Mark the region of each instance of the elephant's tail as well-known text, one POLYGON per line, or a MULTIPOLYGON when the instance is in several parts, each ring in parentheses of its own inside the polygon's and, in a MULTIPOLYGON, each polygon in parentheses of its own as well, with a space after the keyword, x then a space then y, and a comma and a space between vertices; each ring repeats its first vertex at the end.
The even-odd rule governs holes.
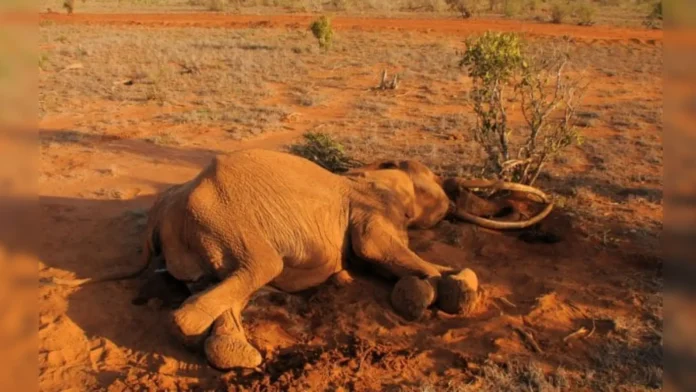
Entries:
POLYGON ((40 283, 75 287, 85 286, 83 285, 112 281, 116 281, 137 278, 147 270, 153 264, 151 260, 161 258, 161 242, 159 232, 160 220, 159 205, 159 199, 151 210, 148 219, 142 250, 141 264, 135 271, 127 272, 117 272, 100 277, 96 277, 77 279, 65 279, 52 277, 40 279, 40 283))

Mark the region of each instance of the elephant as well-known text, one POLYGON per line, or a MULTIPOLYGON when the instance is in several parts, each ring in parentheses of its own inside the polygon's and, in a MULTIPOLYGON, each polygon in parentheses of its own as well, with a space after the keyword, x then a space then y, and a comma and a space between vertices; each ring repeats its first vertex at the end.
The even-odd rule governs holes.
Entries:
MULTIPOLYGON (((540 221, 549 213, 551 204, 534 218, 521 222, 503 222, 477 216, 471 210, 490 213, 500 206, 477 197, 466 189, 474 187, 492 187, 535 194, 549 202, 544 192, 518 184, 482 180, 442 179, 420 162, 413 160, 384 160, 339 174, 330 172, 310 160, 288 153, 259 149, 246 149, 216 156, 195 178, 162 191, 149 210, 143 248, 144 265, 151 265, 153 260, 159 260, 173 277, 192 286, 202 287, 171 313, 171 325, 174 333, 188 346, 203 348, 210 364, 217 368, 256 367, 262 363, 261 354, 246 339, 240 317, 251 296, 265 286, 291 294, 329 281, 344 279, 352 262, 358 260, 381 274, 398 280, 394 292, 407 293, 416 299, 402 306, 392 297, 397 313, 415 317, 427 307, 446 303, 438 300, 447 287, 455 287, 463 301, 469 303, 474 299, 478 283, 472 270, 459 271, 424 260, 408 247, 408 229, 430 229, 450 215, 490 228, 505 229, 525 227, 540 221), (465 284, 451 284, 458 276, 465 284)), ((445 308, 463 310, 450 302, 445 308)))

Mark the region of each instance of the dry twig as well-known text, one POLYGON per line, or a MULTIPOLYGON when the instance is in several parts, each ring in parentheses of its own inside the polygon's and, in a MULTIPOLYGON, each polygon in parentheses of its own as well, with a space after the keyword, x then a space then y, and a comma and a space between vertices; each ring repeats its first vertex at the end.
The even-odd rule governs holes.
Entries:
POLYGON ((570 334, 563 338, 563 342, 567 344, 568 340, 578 337, 587 333, 588 332, 586 328, 584 327, 582 327, 580 328, 574 332, 570 333, 570 334))
POLYGON ((543 353, 543 351, 535 340, 531 334, 518 327, 513 327, 513 328, 532 348, 535 352, 539 353, 543 353))
POLYGON ((63 72, 71 70, 75 70, 84 68, 84 67, 82 63, 73 63, 62 69, 60 72, 63 72))
POLYGON ((594 318, 592 318, 592 328, 590 332, 585 336, 585 340, 586 339, 593 335, 596 330, 596 323, 594 318))
POLYGON ((498 297, 498 300, 502 302, 504 304, 513 308, 516 308, 517 306, 506 298, 507 297, 498 297))

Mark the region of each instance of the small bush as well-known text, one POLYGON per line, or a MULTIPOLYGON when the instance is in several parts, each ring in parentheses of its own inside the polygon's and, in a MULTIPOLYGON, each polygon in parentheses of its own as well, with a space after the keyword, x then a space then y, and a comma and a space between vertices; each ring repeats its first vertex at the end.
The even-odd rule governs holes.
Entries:
POLYGON ((441 12, 446 10, 448 6, 444 0, 426 0, 425 3, 425 9, 426 11, 435 12, 441 12))
POLYGON ((475 8, 476 2, 473 0, 445 0, 449 8, 453 11, 460 13, 461 17, 465 19, 471 17, 476 11, 476 6, 475 8))
POLYGON ((317 39, 320 47, 324 49, 328 49, 331 45, 333 40, 333 31, 330 20, 327 16, 322 16, 316 20, 310 25, 310 29, 315 38, 317 39))
POLYGON ((659 28, 663 19, 662 1, 659 1, 654 5, 650 14, 645 18, 644 25, 648 28, 659 28))
POLYGON ((38 58, 38 65, 39 69, 44 70, 44 71, 47 70, 47 66, 49 65, 49 58, 48 54, 44 53, 41 53, 38 58))
POLYGON ((445 0, 419 0, 415 1, 407 1, 400 3, 394 2, 394 9, 401 11, 413 11, 436 12, 443 12, 448 10, 449 6, 445 0))
POLYGON ((208 9, 209 11, 220 12, 225 10, 227 6, 227 1, 225 0, 209 0, 208 3, 208 9))
POLYGON ((558 3, 554 3, 551 8, 551 22, 558 24, 564 23, 568 16, 569 12, 568 6, 564 4, 558 3))
POLYGON ((493 82, 510 78, 522 65, 523 61, 522 48, 522 44, 518 35, 513 33, 508 33, 486 32, 482 36, 469 38, 466 42, 466 50, 464 56, 460 62, 460 66, 466 66, 470 77, 480 80, 487 85, 493 82))
POLYGON ((72 14, 74 10, 74 0, 64 0, 63 7, 64 8, 65 8, 68 14, 72 14))
POLYGON ((540 7, 540 0, 527 0, 526 7, 529 11, 537 11, 540 7))
POLYGON ((488 9, 486 9, 490 12, 497 12, 501 11, 503 2, 505 0, 488 0, 488 9))
POLYGON ((662 1, 657 2, 659 3, 654 4, 653 9, 650 15, 652 17, 661 20, 663 20, 663 12, 662 1))
POLYGON ((300 156, 313 162, 332 172, 337 173, 344 172, 353 167, 357 166, 358 163, 346 155, 343 146, 329 135, 324 133, 318 133, 308 132, 303 135, 304 141, 303 143, 290 146, 289 151, 295 155, 300 156))
POLYGON ((578 18, 578 25, 585 26, 591 26, 595 24, 595 9, 591 4, 587 3, 581 3, 576 10, 576 14, 578 18))
POLYGON ((521 1, 522 0, 506 0, 504 4, 504 7, 503 12, 506 17, 513 17, 519 15, 522 11, 523 5, 521 1))

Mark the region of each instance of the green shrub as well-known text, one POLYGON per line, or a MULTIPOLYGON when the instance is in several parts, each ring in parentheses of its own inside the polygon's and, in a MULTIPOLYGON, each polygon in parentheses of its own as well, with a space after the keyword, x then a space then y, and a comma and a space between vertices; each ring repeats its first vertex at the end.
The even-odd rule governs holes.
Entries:
POLYGON ((491 12, 498 12, 502 10, 504 0, 488 0, 488 11, 491 12))
POLYGON ((540 7, 540 0, 527 0, 526 7, 529 11, 537 11, 540 7))
POLYGON ((662 1, 658 1, 660 2, 655 3, 650 14, 645 18, 644 25, 649 28, 660 28, 663 18, 662 1))
POLYGON ((423 10, 429 12, 440 12, 445 11, 448 7, 447 3, 443 0, 424 0, 423 3, 423 10))
POLYGON ((333 40, 333 31, 330 20, 327 16, 322 16, 316 20, 310 25, 310 29, 315 38, 317 39, 320 47, 324 49, 328 49, 331 45, 333 40))
POLYGON ((74 4, 75 6, 74 0, 64 0, 63 7, 64 8, 65 8, 68 14, 72 14, 74 10, 74 4))
POLYGON ((521 0, 506 0, 504 4, 504 7, 503 12, 506 17, 513 17, 518 15, 521 13, 523 4, 522 4, 521 0))
POLYGON ((578 25, 585 26, 591 26, 595 24, 595 8, 591 4, 583 2, 577 7, 576 14, 578 18, 578 25))
POLYGON ((551 20, 553 23, 560 24, 564 22, 567 18, 569 14, 569 8, 566 4, 558 3, 554 3, 551 8, 551 20))
POLYGON ((471 130, 473 138, 487 154, 484 170, 500 179, 530 185, 534 183, 548 161, 567 147, 582 141, 581 136, 575 125, 577 103, 584 88, 577 80, 572 80, 563 74, 568 55, 555 48, 547 48, 533 56, 517 34, 488 32, 480 36, 467 39, 467 48, 459 65, 465 66, 473 84, 469 93, 477 123, 471 130), (511 101, 518 103, 524 119, 524 125, 511 127, 507 120, 512 107, 511 101))
POLYGON ((518 35, 514 33, 485 32, 481 37, 471 37, 466 40, 466 51, 459 65, 467 67, 468 73, 471 78, 480 79, 486 84, 509 79, 523 64, 522 43, 518 35))
POLYGON ((227 0, 208 0, 208 10, 216 12, 220 12, 225 10, 227 6, 227 0))
POLYGON ((445 0, 449 8, 454 11, 460 13, 461 17, 466 19, 471 17, 476 11, 476 0, 445 0))
POLYGON ((49 57, 47 53, 40 53, 38 57, 38 65, 39 69, 46 71, 49 64, 49 57))
POLYGON ((292 154, 300 156, 313 162, 332 172, 337 173, 344 172, 353 167, 357 166, 358 163, 346 155, 343 146, 329 135, 324 133, 318 133, 308 132, 303 135, 304 143, 291 145, 289 150, 292 154))
POLYGON ((663 20, 663 10, 662 1, 660 1, 655 4, 654 5, 651 13, 650 16, 656 19, 663 20))

